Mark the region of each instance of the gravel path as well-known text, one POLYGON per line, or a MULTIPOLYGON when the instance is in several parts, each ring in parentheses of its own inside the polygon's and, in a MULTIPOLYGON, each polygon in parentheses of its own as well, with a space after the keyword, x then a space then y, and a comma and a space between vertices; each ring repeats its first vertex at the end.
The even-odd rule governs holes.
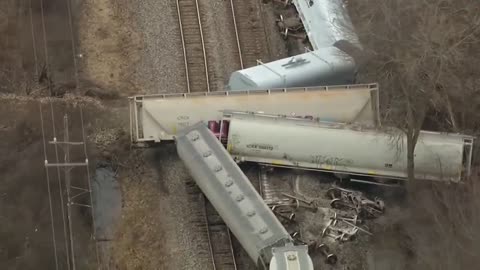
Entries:
POLYGON ((209 70, 213 72, 215 81, 211 82, 212 91, 223 91, 224 86, 228 83, 229 76, 235 70, 240 69, 240 65, 236 40, 235 34, 233 30, 233 20, 230 7, 230 1, 218 0, 199 0, 200 9, 202 13, 203 28, 205 36, 206 49, 208 58, 212 59, 209 64, 209 70))
POLYGON ((205 234, 198 234, 199 230, 193 222, 193 216, 197 213, 203 211, 203 205, 196 205, 189 202, 191 198, 186 191, 186 181, 191 181, 190 176, 176 154, 176 150, 174 145, 168 145, 161 149, 153 150, 154 158, 152 165, 157 165, 158 180, 168 191, 168 197, 163 199, 165 204, 161 207, 166 210, 169 217, 165 216, 163 220, 170 229, 166 234, 166 239, 173 239, 174 235, 176 240, 172 244, 170 253, 178 256, 170 256, 173 262, 180 266, 173 269, 211 269, 211 263, 209 253, 198 247, 203 247, 202 243, 204 243, 209 240, 204 238, 205 234))
POLYGON ((134 22, 137 32, 142 34, 141 40, 142 42, 140 54, 140 60, 134 67, 136 75, 134 77, 135 84, 142 86, 142 93, 149 94, 177 92, 186 92, 184 69, 181 40, 178 31, 178 26, 177 13, 174 1, 143 0, 141 1, 129 1, 128 11, 132 13, 135 19, 134 22))
POLYGON ((122 217, 113 249, 115 263, 123 269, 209 269, 211 265, 209 257, 199 256, 200 250, 196 246, 207 239, 198 238, 197 230, 190 221, 191 217, 196 209, 188 203, 184 182, 190 177, 176 155, 174 146, 170 145, 159 149, 137 150, 129 161, 131 168, 120 172, 124 197, 124 203, 122 213, 122 217))

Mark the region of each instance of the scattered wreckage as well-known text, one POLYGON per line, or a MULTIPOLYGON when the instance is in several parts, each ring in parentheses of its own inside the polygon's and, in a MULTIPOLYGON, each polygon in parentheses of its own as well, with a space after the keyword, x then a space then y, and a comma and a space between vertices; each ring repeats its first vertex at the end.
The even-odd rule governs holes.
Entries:
POLYGON ((362 218, 376 218, 384 213, 384 202, 376 197, 373 201, 365 197, 361 192, 342 188, 336 187, 332 187, 327 192, 327 196, 331 199, 330 206, 335 209, 349 209, 353 210, 362 218))
MULTIPOLYGON (((296 243, 309 246, 309 252, 321 254, 325 259, 325 263, 334 265, 337 261, 337 257, 331 250, 327 244, 328 239, 339 242, 345 242, 354 240, 358 232, 373 235, 368 229, 364 227, 366 221, 377 218, 385 213, 385 203, 379 198, 369 199, 365 194, 359 191, 333 186, 327 190, 326 195, 330 205, 328 220, 318 240, 310 241, 304 241, 298 229, 294 229, 290 235, 296 243)), ((311 199, 306 199, 299 196, 286 193, 282 193, 283 199, 269 205, 273 212, 285 227, 297 226, 296 213, 299 209, 304 209, 315 213, 322 207, 321 202, 325 202, 325 198, 311 199)))

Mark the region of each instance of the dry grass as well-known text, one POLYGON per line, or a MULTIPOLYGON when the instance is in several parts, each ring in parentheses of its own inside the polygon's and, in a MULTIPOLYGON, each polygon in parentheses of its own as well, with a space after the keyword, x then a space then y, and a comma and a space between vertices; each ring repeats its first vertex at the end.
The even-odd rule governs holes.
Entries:
POLYGON ((42 104, 61 104, 71 106, 74 108, 91 106, 97 109, 105 109, 104 105, 98 100, 90 97, 67 94, 61 99, 52 97, 39 97, 27 96, 12 94, 0 94, 0 101, 10 102, 14 102, 15 104, 22 105, 33 102, 34 101, 39 102, 42 104))
MULTIPOLYGON (((44 166, 44 155, 39 110, 39 105, 43 104, 47 140, 53 138, 50 116, 50 106, 46 105, 46 100, 39 100, 10 96, 0 96, 0 138, 0 149, 2 153, 0 160, 0 243, 0 269, 55 269, 52 242, 52 235, 50 217, 50 211, 44 166)), ((72 215, 75 222, 74 230, 78 267, 89 270, 94 263, 94 249, 89 249, 91 230, 90 226, 91 218, 88 211, 83 212, 78 208, 74 208, 72 215)), ((56 173, 51 169, 50 174, 50 182, 55 230, 55 238, 57 244, 60 268, 66 268, 63 228, 60 207, 60 192, 56 173)), ((78 105, 70 104, 69 100, 55 99, 52 103, 57 124, 57 136, 62 138, 61 119, 65 112, 71 116, 71 131, 72 139, 77 140, 81 138, 78 105)), ((85 111, 85 121, 89 122, 90 118, 101 110, 87 102, 82 104, 85 111)), ((84 171, 75 170, 72 174, 72 181, 77 185, 82 186, 85 175, 84 171)), ((83 157, 83 149, 79 152, 72 148, 72 161, 83 157)), ((50 162, 54 158, 52 148, 48 148, 47 152, 50 162)), ((95 155, 90 155, 90 160, 94 165, 95 155)))
POLYGON ((410 269, 473 269, 480 264, 480 257, 478 253, 480 249, 480 207, 480 194, 479 179, 475 178, 464 186, 446 185, 433 183, 415 184, 410 187, 410 203, 411 219, 405 221, 404 227, 411 240, 411 248, 415 255, 410 269))

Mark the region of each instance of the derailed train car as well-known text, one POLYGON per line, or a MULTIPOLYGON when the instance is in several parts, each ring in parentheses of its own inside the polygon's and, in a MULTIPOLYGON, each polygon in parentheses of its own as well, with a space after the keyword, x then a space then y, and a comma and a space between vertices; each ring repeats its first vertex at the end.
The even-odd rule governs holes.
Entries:
POLYGON ((359 40, 346 8, 343 0, 292 0, 293 3, 303 24, 305 31, 314 50, 320 50, 331 46, 339 42, 348 42, 352 46, 359 50, 362 50, 362 46, 359 40))
MULTIPOLYGON (((253 162, 275 166, 296 168, 331 172, 339 174, 373 177, 383 179, 396 179, 403 180, 407 178, 406 136, 401 131, 391 128, 374 129, 359 126, 336 123, 326 123, 313 119, 301 119, 284 116, 254 113, 226 111, 221 124, 228 127, 225 132, 217 135, 226 146, 228 151, 237 162, 253 162)), ((473 137, 459 134, 450 134, 422 131, 419 136, 415 151, 415 175, 417 179, 459 182, 470 175, 472 158, 473 137)))
POLYGON ((232 90, 259 89, 282 87, 301 87, 319 85, 351 84, 355 82, 361 55, 363 49, 346 9, 342 0, 292 0, 294 4, 313 50, 305 53, 266 63, 233 72, 230 77, 227 89, 232 90))
POLYGON ((237 165, 214 135, 208 130, 204 123, 200 122, 186 128, 179 132, 175 140, 177 148, 177 152, 195 181, 205 195, 217 211, 253 261, 263 269, 267 269, 268 265, 273 261, 278 268, 273 269, 298 269, 309 270, 313 269, 313 264, 308 254, 306 245, 294 246, 291 236, 277 219, 272 211, 265 203, 246 176, 237 165), (280 256, 288 257, 290 268, 280 266, 285 264, 286 258, 274 258, 280 256))
POLYGON ((379 125, 378 95, 378 84, 363 84, 361 85, 325 86, 302 88, 278 89, 249 91, 197 93, 187 94, 173 94, 140 96, 130 97, 130 128, 132 142, 137 145, 157 143, 164 141, 172 141, 178 130, 200 121, 219 121, 222 117, 222 111, 227 108, 238 110, 259 111, 270 113, 319 117, 326 121, 345 122, 358 122, 373 125, 379 125))
POLYGON ((355 80, 356 70, 356 65, 354 59, 348 54, 338 48, 332 46, 321 50, 313 51, 287 58, 236 71, 231 74, 227 90, 239 90, 273 88, 298 87, 304 87, 316 85, 330 85, 353 84, 355 80))

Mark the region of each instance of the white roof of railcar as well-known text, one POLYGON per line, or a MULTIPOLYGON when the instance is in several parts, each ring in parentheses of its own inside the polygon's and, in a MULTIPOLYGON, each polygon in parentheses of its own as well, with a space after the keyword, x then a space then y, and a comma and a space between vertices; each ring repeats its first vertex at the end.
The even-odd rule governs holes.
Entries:
MULTIPOLYGON (((279 125, 287 124, 293 124, 303 126, 307 126, 331 129, 336 129, 349 130, 363 132, 382 132, 391 134, 401 132, 401 130, 393 127, 377 126, 355 123, 341 123, 337 122, 323 121, 320 119, 309 119, 302 117, 296 117, 293 115, 278 115, 259 112, 254 112, 230 110, 222 110, 225 118, 251 119, 251 121, 274 121, 279 123, 279 125)), ((474 136, 457 133, 440 132, 432 131, 426 131, 422 130, 421 133, 433 137, 441 137, 443 141, 446 138, 451 138, 456 140, 461 139, 474 139, 474 136)))
POLYGON ((347 11, 342 0, 292 0, 299 14, 302 21, 310 42, 315 50, 331 46, 340 40, 344 40, 348 41, 360 49, 362 49, 359 40, 347 11), (309 6, 311 2, 313 5, 309 6))
POLYGON ((355 70, 355 62, 349 55, 335 47, 331 46, 320 50, 312 51, 263 64, 241 70, 235 71, 231 76, 233 77, 239 74, 245 77, 244 79, 250 80, 249 84, 254 86, 267 84, 271 85, 274 81, 280 87, 293 84, 289 81, 307 80, 312 80, 312 77, 324 77, 325 80, 338 74, 344 73, 347 70, 355 70))

